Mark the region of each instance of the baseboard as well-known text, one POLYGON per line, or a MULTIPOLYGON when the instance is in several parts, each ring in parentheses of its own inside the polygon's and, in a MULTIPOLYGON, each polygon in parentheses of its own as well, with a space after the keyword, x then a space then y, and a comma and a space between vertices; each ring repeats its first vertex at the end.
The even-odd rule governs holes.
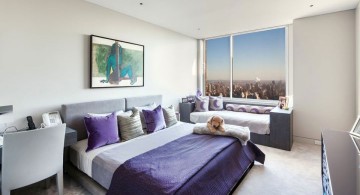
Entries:
POLYGON ((293 136, 293 138, 295 142, 304 143, 317 145, 321 145, 321 141, 319 140, 308 138, 301 137, 297 136, 293 136))

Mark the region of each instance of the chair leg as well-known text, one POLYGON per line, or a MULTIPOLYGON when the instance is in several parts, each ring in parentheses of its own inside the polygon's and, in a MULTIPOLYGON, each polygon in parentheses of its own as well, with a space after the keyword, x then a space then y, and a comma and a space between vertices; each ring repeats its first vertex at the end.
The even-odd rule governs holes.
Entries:
POLYGON ((63 170, 62 170, 58 172, 56 176, 57 183, 57 187, 58 193, 59 195, 63 195, 63 170))

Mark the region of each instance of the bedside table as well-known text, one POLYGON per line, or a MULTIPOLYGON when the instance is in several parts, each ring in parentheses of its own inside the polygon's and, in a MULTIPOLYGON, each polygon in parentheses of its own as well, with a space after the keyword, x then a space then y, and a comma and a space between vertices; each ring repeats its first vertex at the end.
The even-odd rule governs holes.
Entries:
POLYGON ((195 107, 195 103, 179 103, 180 120, 180 121, 188 123, 191 123, 190 118, 190 113, 194 111, 195 107))
POLYGON ((65 147, 70 146, 76 143, 77 141, 77 131, 69 127, 66 127, 65 137, 64 146, 65 147))
POLYGON ((270 113, 270 146, 290 151, 292 147, 293 143, 293 110, 294 109, 290 108, 287 110, 280 109, 279 107, 275 107, 270 113))

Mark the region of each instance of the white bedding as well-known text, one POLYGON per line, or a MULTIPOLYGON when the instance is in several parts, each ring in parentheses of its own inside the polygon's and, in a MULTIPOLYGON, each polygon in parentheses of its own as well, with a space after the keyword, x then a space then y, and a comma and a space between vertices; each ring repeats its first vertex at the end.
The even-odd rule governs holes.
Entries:
POLYGON ((82 140, 71 146, 70 153, 70 160, 77 168, 85 173, 92 178, 92 161, 97 155, 115 147, 121 147, 123 152, 119 155, 123 164, 127 160, 141 154, 165 144, 179 138, 192 133, 192 128, 179 128, 182 126, 186 126, 191 125, 186 123, 179 122, 173 126, 160 131, 155 132, 151 134, 138 137, 125 142, 118 143, 98 148, 88 152, 85 152, 87 145, 87 139, 82 140))
POLYGON ((206 123, 209 117, 213 116, 214 115, 218 115, 224 118, 225 124, 238 125, 238 126, 249 127, 250 131, 251 132, 259 134, 269 134, 270 132, 270 115, 268 114, 257 114, 242 112, 238 112, 230 111, 224 110, 226 111, 218 111, 196 112, 192 112, 190 115, 190 121, 196 123, 206 123))

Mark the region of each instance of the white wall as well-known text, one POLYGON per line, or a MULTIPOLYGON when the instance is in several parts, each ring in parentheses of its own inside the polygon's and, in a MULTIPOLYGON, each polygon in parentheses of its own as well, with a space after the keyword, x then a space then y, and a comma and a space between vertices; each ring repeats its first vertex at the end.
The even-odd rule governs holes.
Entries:
POLYGON ((13 0, 0 3, 0 105, 14 105, 14 111, 13 118, 18 128, 26 127, 25 116, 33 115, 37 126, 41 121, 40 117, 41 113, 60 109, 61 104, 135 96, 163 94, 164 105, 173 104, 177 106, 179 97, 196 93, 196 75, 197 45, 196 40, 162 28, 110 10, 79 0, 43 0, 23 1, 13 0), (135 88, 89 89, 89 36, 92 34, 145 45, 145 87, 135 88))
POLYGON ((356 9, 356 30, 356 99, 357 111, 357 115, 360 115, 360 3, 359 3, 356 9))
POLYGON ((321 131, 328 129, 349 131, 356 117, 356 102, 355 98, 356 94, 355 57, 355 10, 341 12, 294 20, 293 26, 294 40, 294 127, 294 135, 305 138, 316 139, 320 140, 321 131))

